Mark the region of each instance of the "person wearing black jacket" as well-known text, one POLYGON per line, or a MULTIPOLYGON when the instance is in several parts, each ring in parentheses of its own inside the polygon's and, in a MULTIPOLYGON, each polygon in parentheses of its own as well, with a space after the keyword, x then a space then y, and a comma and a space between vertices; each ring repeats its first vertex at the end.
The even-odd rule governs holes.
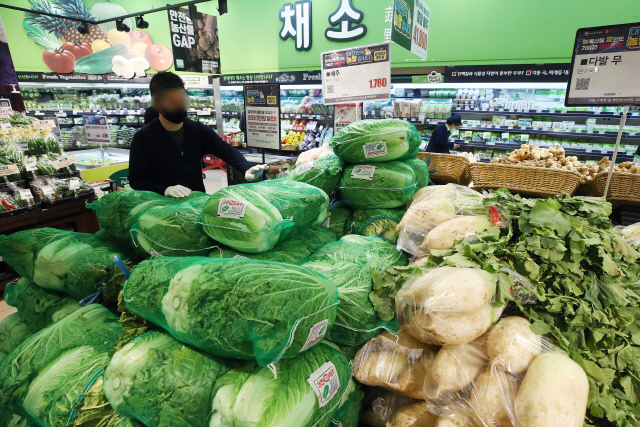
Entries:
POLYGON ((446 123, 440 124, 433 132, 430 138, 430 141, 425 152, 449 154, 450 150, 459 148, 459 145, 449 141, 451 130, 458 129, 462 124, 460 114, 452 114, 446 121, 446 123))
POLYGON ((187 112, 189 104, 183 81, 178 75, 168 72, 156 73, 150 83, 150 91, 152 98, 153 109, 158 112, 158 117, 154 118, 134 135, 130 152, 129 169, 129 183, 133 189, 151 191, 163 195, 175 197, 186 197, 193 191, 205 191, 201 168, 201 158, 207 154, 212 154, 244 173, 248 180, 256 179, 269 166, 261 165, 251 167, 242 154, 236 149, 222 140, 213 130, 204 124, 187 119, 187 112))

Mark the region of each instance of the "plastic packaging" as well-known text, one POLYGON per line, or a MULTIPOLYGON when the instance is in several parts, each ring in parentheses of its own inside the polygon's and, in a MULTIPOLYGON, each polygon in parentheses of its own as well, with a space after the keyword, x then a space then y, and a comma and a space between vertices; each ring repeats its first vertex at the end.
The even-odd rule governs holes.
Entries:
POLYGON ((338 308, 338 292, 335 285, 326 278, 306 268, 289 264, 241 259, 216 259, 200 257, 179 258, 163 257, 141 263, 132 273, 124 288, 124 300, 129 310, 165 329, 178 339, 217 356, 257 361, 262 367, 276 362, 280 359, 293 357, 319 343, 333 326, 338 308))
POLYGON ((640 222, 628 226, 621 229, 620 231, 623 237, 630 243, 636 245, 640 245, 640 222))
POLYGON ((298 235, 277 244, 272 250, 258 254, 249 254, 240 252, 229 248, 221 247, 214 248, 208 255, 211 258, 243 258, 257 260, 279 262, 293 264, 299 264, 301 263, 324 245, 337 240, 336 236, 330 229, 319 226, 314 226, 298 235))
POLYGON ((236 185, 224 188, 213 195, 206 204, 202 213, 201 220, 205 232, 214 240, 239 251, 250 253, 259 253, 269 251, 278 243, 296 235, 310 226, 321 225, 329 215, 329 198, 325 192, 308 184, 285 179, 277 179, 251 184, 236 185))
POLYGON ((323 147, 316 148, 302 152, 298 157, 295 164, 295 168, 299 167, 305 163, 328 156, 332 155, 333 153, 332 149, 327 146, 321 146, 323 147))
POLYGON ((206 256, 216 244, 197 223, 198 218, 211 196, 205 195, 180 203, 162 207, 151 208, 141 215, 131 229, 131 234, 137 247, 147 254, 153 256, 206 256))
POLYGON ((487 331, 500 316, 505 307, 493 307, 498 278, 496 276, 481 269, 451 267, 447 266, 424 270, 421 276, 409 279, 396 294, 396 305, 398 317, 405 331, 423 342, 436 345, 461 344, 473 341, 487 331))
POLYGON ((347 229, 352 213, 352 210, 344 205, 341 201, 331 205, 330 208, 330 216, 327 221, 328 221, 328 227, 338 238, 342 238, 348 232, 347 229))
POLYGON ((417 158, 412 158, 414 159, 405 160, 404 163, 411 167, 416 177, 416 189, 419 190, 423 188, 428 186, 429 180, 429 170, 427 164, 424 160, 417 158))
POLYGON ((397 227, 405 212, 405 208, 397 208, 395 209, 373 209, 355 210, 352 215, 348 225, 348 234, 356 234, 364 236, 369 236, 380 237, 390 243, 396 244, 398 237, 397 227))
POLYGON ((323 190, 327 195, 331 195, 336 189, 342 175, 342 171, 344 166, 344 161, 332 153, 330 155, 317 159, 306 162, 300 166, 293 169, 287 178, 294 181, 303 182, 314 186, 323 190))
POLYGON ((353 208, 362 209, 385 208, 397 208, 405 205, 416 192, 416 178, 412 168, 401 162, 395 161, 382 163, 349 165, 345 168, 340 185, 340 198, 353 208))
POLYGON ((22 320, 18 313, 13 313, 1 320, 0 323, 0 353, 9 353, 33 333, 29 328, 22 320))
POLYGON ((380 120, 363 120, 352 123, 342 128, 332 138, 330 144, 337 156, 351 163, 368 162, 385 162, 393 160, 405 160, 415 157, 418 152, 422 140, 414 125, 407 121, 395 119, 384 119, 380 120))
POLYGON ((424 382, 438 351, 437 347, 423 343, 400 330, 397 337, 385 331, 371 339, 359 350, 352 364, 355 378, 361 383, 372 386, 378 386, 397 391, 409 397, 416 399, 425 399, 425 387, 424 382))
POLYGON ((398 323, 392 309, 388 308, 389 303, 386 289, 379 293, 373 292, 373 277, 372 270, 382 272, 394 266, 404 266, 407 262, 406 257, 392 245, 379 238, 347 235, 338 241, 327 244, 304 261, 301 265, 320 274, 328 279, 337 287, 340 298, 340 303, 337 310, 336 323, 329 333, 330 340, 345 345, 361 345, 382 330, 397 331, 398 323), (381 302, 378 305, 372 301, 381 302))
POLYGON ((478 232, 489 220, 489 209, 483 205, 482 195, 469 188, 454 184, 449 184, 442 186, 429 186, 422 189, 414 198, 412 203, 398 226, 399 235, 397 247, 415 256, 422 256, 427 255, 430 244, 436 243, 440 248, 453 244, 455 238, 461 238, 478 232), (478 216, 488 219, 484 222, 478 219, 474 220, 460 220, 446 226, 443 224, 462 216, 478 216), (437 230, 433 239, 428 236, 430 232, 440 225, 444 225, 441 229, 437 230))

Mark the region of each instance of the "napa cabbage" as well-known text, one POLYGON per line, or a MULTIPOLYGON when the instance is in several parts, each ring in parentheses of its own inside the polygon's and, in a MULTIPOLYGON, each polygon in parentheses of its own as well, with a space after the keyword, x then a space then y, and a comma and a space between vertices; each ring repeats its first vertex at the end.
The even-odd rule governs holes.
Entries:
POLYGON ((403 163, 396 161, 352 165, 346 167, 340 184, 340 198, 348 204, 357 209, 394 208, 404 206, 416 192, 416 178, 412 168, 403 163))
POLYGON ((335 191, 341 176, 344 165, 344 161, 334 154, 329 155, 318 159, 312 160, 294 168, 287 177, 288 179, 300 182, 304 182, 319 188, 323 190, 326 194, 330 195, 335 191))
POLYGON ((8 353, 16 347, 33 333, 23 321, 18 313, 12 313, 1 321, 0 322, 0 353, 8 353))
POLYGON ((421 189, 428 186, 429 180, 429 170, 426 162, 418 158, 414 158, 403 161, 406 164, 413 169, 416 179, 416 185, 417 191, 421 189))
POLYGON ((342 238, 347 232, 348 224, 352 214, 352 210, 347 207, 342 205, 340 201, 338 203, 330 207, 330 216, 328 220, 328 227, 338 238, 342 238))
POLYGON ((355 210, 352 215, 347 228, 348 234, 356 234, 364 236, 371 236, 380 237, 390 243, 396 243, 399 235, 397 228, 405 212, 405 208, 398 208, 394 209, 373 209, 355 210))

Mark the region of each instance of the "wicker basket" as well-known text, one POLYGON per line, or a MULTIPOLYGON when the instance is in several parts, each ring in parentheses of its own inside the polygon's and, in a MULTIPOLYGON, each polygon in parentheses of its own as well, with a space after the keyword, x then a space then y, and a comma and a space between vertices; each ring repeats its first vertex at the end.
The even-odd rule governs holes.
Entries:
POLYGON ((466 186, 471 182, 469 167, 471 163, 466 157, 458 155, 420 152, 416 157, 426 162, 433 159, 429 167, 430 171, 429 178, 442 183, 454 183, 466 186), (431 172, 431 170, 437 170, 437 172, 431 172))
MULTIPOLYGON (((621 206, 625 205, 636 206, 640 206, 640 175, 638 174, 620 172, 614 171, 611 180, 606 200, 615 206, 621 206)), ((583 186, 581 192, 585 195, 596 197, 603 197, 608 174, 608 170, 599 173, 594 181, 590 184, 583 186)))
POLYGON ((470 170, 475 190, 487 190, 505 188, 516 194, 545 198, 551 197, 565 193, 573 195, 580 183, 581 175, 577 172, 555 169, 508 165, 493 163, 471 163, 470 170))

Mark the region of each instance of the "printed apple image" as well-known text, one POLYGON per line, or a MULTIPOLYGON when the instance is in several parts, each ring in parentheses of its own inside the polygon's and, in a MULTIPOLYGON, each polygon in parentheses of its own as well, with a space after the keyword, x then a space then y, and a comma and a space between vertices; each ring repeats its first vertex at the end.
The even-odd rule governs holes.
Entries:
POLYGON ((147 47, 144 52, 144 58, 149 62, 150 66, 153 70, 160 71, 165 71, 170 68, 173 64, 173 55, 170 49, 163 45, 154 44, 147 47))
POLYGON ((123 31, 119 31, 114 28, 107 33, 107 41, 113 46, 117 44, 122 44, 129 48, 132 46, 131 38, 130 38, 128 33, 123 31))
POLYGON ((149 45, 153 44, 151 36, 146 32, 142 30, 133 30, 129 32, 129 35, 133 46, 137 43, 144 43, 145 45, 149 45))

